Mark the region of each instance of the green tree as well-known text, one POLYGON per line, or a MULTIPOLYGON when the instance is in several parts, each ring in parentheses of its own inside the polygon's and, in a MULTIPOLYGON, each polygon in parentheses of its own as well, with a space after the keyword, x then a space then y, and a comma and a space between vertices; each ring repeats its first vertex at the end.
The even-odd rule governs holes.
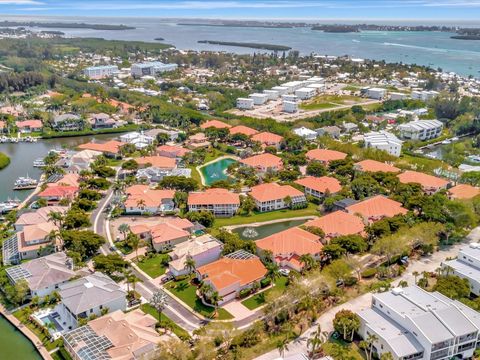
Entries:
POLYGON ((122 273, 130 264, 122 258, 119 254, 115 253, 110 254, 106 255, 101 254, 93 258, 93 262, 95 271, 99 271, 104 273, 109 276, 111 276, 115 273, 122 273))
POLYGON ((437 291, 448 297, 452 299, 460 299, 469 297, 471 292, 470 285, 467 279, 463 279, 457 276, 449 275, 445 276, 442 276, 438 278, 436 283, 433 288, 434 291, 437 291))
POLYGON ((334 328, 338 333, 342 335, 343 339, 352 341, 355 332, 359 330, 360 324, 360 320, 358 315, 349 310, 344 309, 337 312, 333 320, 333 324, 334 328))

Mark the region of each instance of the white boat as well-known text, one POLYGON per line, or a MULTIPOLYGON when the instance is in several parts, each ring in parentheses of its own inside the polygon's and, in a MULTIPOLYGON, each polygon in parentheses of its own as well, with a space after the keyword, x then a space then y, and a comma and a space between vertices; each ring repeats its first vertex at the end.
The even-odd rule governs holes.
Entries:
POLYGON ((11 211, 17 208, 20 203, 21 202, 17 199, 13 200, 9 199, 5 202, 0 202, 0 213, 6 213, 11 211))
POLYGON ((447 139, 443 141, 442 140, 441 144, 446 145, 451 144, 451 140, 447 139))
POLYGON ((33 166, 36 167, 41 168, 46 166, 46 165, 43 158, 39 158, 35 160, 34 159, 33 166))
POLYGON ((36 188, 38 182, 36 179, 30 178, 27 174, 27 177, 19 177, 15 182, 13 190, 22 190, 36 188))

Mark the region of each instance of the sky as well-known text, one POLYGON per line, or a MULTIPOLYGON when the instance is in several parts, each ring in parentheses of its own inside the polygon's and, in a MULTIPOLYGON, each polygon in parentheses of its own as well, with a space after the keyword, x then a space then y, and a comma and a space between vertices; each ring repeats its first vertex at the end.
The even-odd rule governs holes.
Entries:
POLYGON ((49 15, 64 16, 92 16, 171 17, 245 19, 249 18, 266 19, 316 19, 321 20, 328 19, 333 20, 350 19, 369 20, 374 19, 397 20, 429 20, 433 21, 456 20, 478 20, 480 16, 480 0, 299 0, 149 0, 0 0, 0 14, 43 16, 49 15))

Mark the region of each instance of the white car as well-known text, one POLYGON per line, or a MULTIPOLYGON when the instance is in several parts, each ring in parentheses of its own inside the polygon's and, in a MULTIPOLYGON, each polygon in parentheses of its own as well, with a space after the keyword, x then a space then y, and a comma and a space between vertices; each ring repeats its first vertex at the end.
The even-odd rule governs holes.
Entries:
POLYGON ((285 268, 283 268, 279 270, 279 273, 284 276, 288 276, 290 272, 290 270, 285 268))

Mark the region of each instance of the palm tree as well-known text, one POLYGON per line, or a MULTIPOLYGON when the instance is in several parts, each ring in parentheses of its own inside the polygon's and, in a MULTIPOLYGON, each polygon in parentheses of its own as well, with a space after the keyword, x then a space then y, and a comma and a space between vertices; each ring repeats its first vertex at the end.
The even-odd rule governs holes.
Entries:
POLYGON ((288 351, 288 342, 289 338, 287 336, 277 341, 276 346, 281 358, 284 358, 285 351, 288 351))
POLYGON ((139 199, 136 204, 137 206, 141 211, 142 212, 143 212, 145 205, 146 204, 144 199, 139 199))
POLYGON ((366 350, 367 360, 371 360, 372 359, 374 344, 377 340, 378 342, 378 338, 376 335, 372 334, 371 334, 365 339, 364 344, 366 347, 365 352, 366 350))
POLYGON ((63 248, 63 238, 60 231, 56 230, 52 230, 47 237, 47 240, 53 245, 56 250, 57 251, 63 248))
POLYGON ((214 291, 210 296, 209 298, 210 302, 214 307, 214 312, 213 316, 215 317, 217 315, 219 303, 222 299, 223 301, 222 295, 221 297, 217 291, 214 291))
POLYGON ((303 264, 304 266, 304 270, 308 271, 312 269, 315 265, 315 260, 312 256, 311 254, 304 254, 300 256, 300 260, 303 264))
POLYGON ((118 230, 123 236, 125 241, 127 234, 130 230, 130 226, 128 224, 124 223, 123 222, 120 226, 119 224, 118 230))
POLYGON ((187 270, 189 274, 196 270, 196 264, 194 259, 189 255, 188 255, 185 260, 184 265, 185 269, 187 270))
POLYGON ((140 238, 136 235, 132 233, 129 233, 126 240, 127 244, 134 250, 136 255, 136 259, 138 259, 138 250, 140 246, 140 238))
POLYGON ((166 294, 161 290, 159 290, 154 293, 152 298, 150 301, 150 305, 157 310, 158 316, 158 321, 160 324, 161 320, 161 315, 163 311, 168 305, 168 298, 166 294))
POLYGON ((389 352, 385 352, 387 353, 384 353, 380 356, 380 360, 394 360, 394 359, 393 355, 389 352))
POLYGON ((317 329, 313 334, 313 336, 308 339, 307 342, 307 347, 309 350, 308 354, 309 360, 313 360, 319 356, 321 352, 322 346, 328 339, 328 332, 324 331, 322 331, 321 326, 322 325, 318 325, 317 329))
POLYGON ((267 267, 268 273, 267 271, 267 276, 271 281, 273 285, 274 281, 280 277, 279 267, 277 263, 274 262, 270 264, 267 267))
POLYGON ((205 299, 207 297, 213 292, 213 288, 211 285, 211 284, 203 282, 200 287, 199 290, 200 295, 205 299))
POLYGON ((412 274, 414 277, 414 281, 416 285, 417 283, 417 277, 419 276, 419 272, 417 271, 413 271, 412 274))
POLYGON ((63 226, 64 216, 61 212, 53 211, 48 214, 48 221, 50 221, 56 226, 60 228, 63 226))
POLYGON ((290 196, 286 196, 283 200, 284 203, 287 208, 291 208, 292 204, 292 198, 290 196))

